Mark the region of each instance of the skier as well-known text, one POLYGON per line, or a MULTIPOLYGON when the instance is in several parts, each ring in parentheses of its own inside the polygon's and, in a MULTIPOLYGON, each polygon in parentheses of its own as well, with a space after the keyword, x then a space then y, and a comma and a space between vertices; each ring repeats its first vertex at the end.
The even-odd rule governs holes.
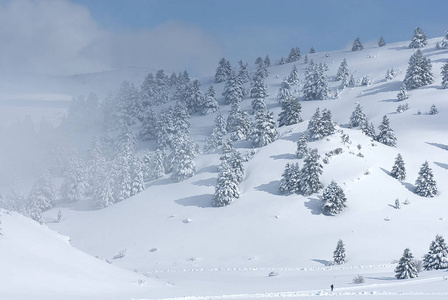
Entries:
POLYGON ((331 286, 330 285, 331 288, 332 293, 334 288, 333 284, 332 283, 331 286))

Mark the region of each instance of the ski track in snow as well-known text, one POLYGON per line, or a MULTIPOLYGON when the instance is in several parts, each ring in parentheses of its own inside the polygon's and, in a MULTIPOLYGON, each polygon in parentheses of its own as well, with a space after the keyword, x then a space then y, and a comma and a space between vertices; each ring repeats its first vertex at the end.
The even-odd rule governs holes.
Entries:
MULTIPOLYGON (((338 291, 332 292, 328 290, 315 290, 288 292, 276 292, 268 293, 270 292, 246 294, 223 295, 209 296, 187 296, 167 298, 156 298, 160 300, 191 300, 195 299, 199 300, 230 299, 240 299, 285 298, 294 298, 320 296, 340 297, 353 296, 444 296, 448 297, 448 292, 398 292, 376 291, 355 291, 358 290, 372 288, 380 288, 411 285, 427 282, 443 281, 447 280, 447 276, 439 276, 430 278, 409 280, 407 281, 403 280, 391 283, 365 285, 354 287, 346 287, 338 288, 338 291)), ((133 300, 150 300, 153 298, 141 298, 133 300)))

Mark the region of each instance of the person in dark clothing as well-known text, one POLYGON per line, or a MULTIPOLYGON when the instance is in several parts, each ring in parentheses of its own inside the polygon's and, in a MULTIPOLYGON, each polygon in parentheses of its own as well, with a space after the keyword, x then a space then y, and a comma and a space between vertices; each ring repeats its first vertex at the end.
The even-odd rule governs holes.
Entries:
POLYGON ((331 286, 331 291, 333 291, 334 287, 332 283, 331 285, 330 288, 331 286))

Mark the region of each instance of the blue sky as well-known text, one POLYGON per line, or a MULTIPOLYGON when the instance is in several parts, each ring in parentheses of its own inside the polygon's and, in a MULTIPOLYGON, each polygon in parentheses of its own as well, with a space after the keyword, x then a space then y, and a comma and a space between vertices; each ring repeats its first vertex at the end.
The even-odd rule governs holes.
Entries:
MULTIPOLYGON (((9 41, 0 51, 0 57, 16 57, 25 71, 63 74, 86 72, 131 66, 140 66, 171 71, 190 70, 192 74, 200 76, 208 74, 214 70, 220 58, 225 56, 234 66, 239 59, 253 63, 256 57, 268 54, 273 60, 287 55, 292 47, 300 47, 305 54, 312 45, 318 51, 327 51, 347 48, 357 36, 364 44, 375 42, 383 35, 386 43, 411 39, 415 26, 421 27, 428 37, 443 36, 448 26, 448 0, 419 1, 411 0, 306 0, 142 0, 0 0, 0 37, 9 41)), ((8 60, 1 62, 3 66, 13 63, 8 60)))

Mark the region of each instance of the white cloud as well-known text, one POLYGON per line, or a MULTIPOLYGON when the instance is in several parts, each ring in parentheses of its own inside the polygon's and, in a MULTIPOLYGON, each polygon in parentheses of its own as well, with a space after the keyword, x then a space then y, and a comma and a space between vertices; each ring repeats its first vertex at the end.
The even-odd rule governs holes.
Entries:
POLYGON ((106 69, 133 66, 137 66, 178 71, 187 69, 197 74, 206 74, 210 72, 210 67, 214 68, 221 55, 220 45, 209 33, 195 26, 176 22, 169 22, 154 28, 139 31, 116 34, 103 29, 95 22, 87 8, 64 0, 13 0, 0 6, 0 39, 2 43, 0 50, 0 72, 23 72, 65 75, 86 72, 101 71, 106 69))

